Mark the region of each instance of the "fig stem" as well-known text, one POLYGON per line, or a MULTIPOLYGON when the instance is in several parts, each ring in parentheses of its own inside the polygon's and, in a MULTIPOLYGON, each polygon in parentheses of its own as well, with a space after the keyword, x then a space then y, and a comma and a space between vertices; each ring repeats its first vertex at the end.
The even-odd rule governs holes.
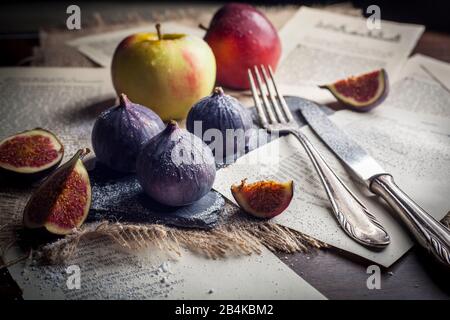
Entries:
POLYGON ((168 123, 166 128, 171 132, 178 128, 178 124, 177 121, 173 120, 170 120, 168 123))
POLYGON ((205 31, 208 31, 210 29, 208 28, 201 23, 198 25, 199 28, 205 31))
POLYGON ((127 96, 123 93, 121 93, 119 97, 119 104, 121 107, 125 107, 129 105, 129 100, 127 96))
POLYGON ((221 88, 223 87, 215 87, 214 92, 214 94, 219 95, 223 95, 224 93, 223 89, 221 88))
POLYGON ((90 149, 88 148, 85 148, 81 149, 77 152, 79 152, 78 158, 82 160, 86 155, 90 153, 90 149))
POLYGON ((162 24, 158 23, 155 25, 156 31, 157 29, 158 40, 162 40, 161 25, 162 24))

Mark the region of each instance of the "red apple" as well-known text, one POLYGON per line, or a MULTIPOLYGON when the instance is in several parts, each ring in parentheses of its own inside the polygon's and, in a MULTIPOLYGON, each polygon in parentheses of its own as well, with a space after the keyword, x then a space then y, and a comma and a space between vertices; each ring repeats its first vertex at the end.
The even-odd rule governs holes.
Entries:
POLYGON ((211 22, 205 37, 205 41, 209 44, 213 51, 216 58, 217 68, 217 81, 220 85, 234 89, 248 89, 250 85, 248 80, 247 69, 255 65, 270 65, 274 71, 281 55, 281 43, 276 30, 265 15, 252 6, 245 4, 230 3, 224 6, 216 12, 211 22))

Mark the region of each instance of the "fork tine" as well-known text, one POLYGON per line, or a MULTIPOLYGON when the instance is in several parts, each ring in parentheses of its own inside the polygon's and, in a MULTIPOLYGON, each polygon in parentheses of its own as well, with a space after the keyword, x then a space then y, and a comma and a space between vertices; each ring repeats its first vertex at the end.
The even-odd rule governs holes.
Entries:
POLYGON ((286 122, 285 118, 281 110, 278 102, 274 94, 273 93, 272 86, 270 85, 271 81, 273 85, 273 79, 270 81, 267 74, 266 69, 263 64, 260 67, 262 72, 266 87, 269 94, 270 99, 272 103, 273 108, 278 118, 281 123, 286 123, 286 122))
POLYGON ((276 95, 277 95, 282 107, 285 114, 288 120, 288 122, 291 121, 295 120, 294 119, 290 110, 282 94, 281 95, 276 84, 271 66, 269 65, 268 67, 271 80, 272 80, 272 83, 275 89, 276 95))
POLYGON ((255 105, 260 122, 260 124, 265 128, 268 124, 267 118, 264 111, 262 107, 261 101, 259 97, 258 92, 256 88, 254 80, 251 69, 250 68, 246 71, 248 71, 248 76, 251 88, 251 90, 255 105))
POLYGON ((270 123, 276 123, 278 122, 276 118, 272 108, 267 98, 262 81, 260 76, 259 71, 257 66, 254 66, 254 70, 259 88, 260 94, 262 98, 263 102, 263 105, 269 117, 270 123))

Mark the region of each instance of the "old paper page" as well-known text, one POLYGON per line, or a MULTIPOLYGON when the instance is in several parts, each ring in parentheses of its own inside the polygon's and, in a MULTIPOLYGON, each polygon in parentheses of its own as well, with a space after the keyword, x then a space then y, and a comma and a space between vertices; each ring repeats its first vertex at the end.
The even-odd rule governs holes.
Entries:
POLYGON ((213 260, 199 256, 184 250, 181 256, 163 254, 155 247, 139 253, 126 253, 105 238, 82 243, 80 250, 65 266, 36 266, 30 261, 7 268, 23 292, 23 299, 269 299, 325 299, 325 297, 295 273, 266 248, 260 256, 255 255, 213 260), (77 268, 80 272, 79 290, 71 286, 70 275, 67 269, 77 268))
POLYGON ((391 85, 391 92, 383 103, 379 108, 386 109, 393 107, 421 114, 431 115, 450 118, 450 92, 448 88, 450 88, 450 64, 423 55, 417 54, 406 61, 399 77, 401 79, 391 85))
MULTIPOLYGON (((364 201, 386 229, 391 237, 391 244, 381 252, 372 251, 353 241, 343 232, 332 214, 328 200, 311 162, 299 142, 292 136, 282 137, 240 158, 237 163, 218 171, 214 188, 234 202, 230 189, 231 185, 247 178, 251 181, 268 178, 280 180, 294 179, 295 190, 294 198, 287 210, 273 220, 278 223, 310 235, 329 244, 353 253, 388 267, 404 254, 413 244, 405 229, 392 217, 389 209, 363 186, 355 182, 345 168, 307 126, 301 130, 306 134, 340 176, 364 201)), ((394 108, 386 112, 379 108, 368 114, 341 111, 334 114, 331 119, 374 157, 388 173, 392 173, 398 184, 420 205, 437 219, 443 218, 450 208, 450 201, 448 197, 450 190, 450 119, 419 115, 394 108)))
POLYGON ((419 63, 422 69, 437 82, 438 82, 445 88, 447 92, 450 92, 450 64, 421 54, 417 54, 412 57, 419 63))
POLYGON ((80 147, 91 147, 90 137, 93 124, 97 115, 103 110, 115 104, 115 93, 112 87, 109 70, 97 68, 21 68, 0 68, 0 89, 2 93, 0 97, 1 114, 0 123, 0 136, 4 137, 25 130, 40 127, 50 130, 60 137, 65 147, 65 158, 71 157, 80 147))
POLYGON ((381 21, 381 29, 368 30, 366 19, 338 14, 303 6, 285 25, 280 32, 283 48, 282 60, 277 72, 277 77, 280 83, 293 86, 305 85, 312 86, 325 97, 332 97, 326 91, 318 89, 317 85, 325 84, 354 75, 382 68, 386 69, 391 79, 395 79, 398 71, 415 46, 424 30, 424 26, 381 21))
MULTIPOLYGON (((156 261, 151 260, 156 250, 150 250, 139 255, 122 253, 112 242, 101 239, 85 242, 70 263, 79 266, 81 273, 81 290, 69 290, 66 285, 67 275, 64 267, 37 266, 31 261, 13 266, 9 270, 24 292, 24 298, 48 299, 52 298, 87 299, 137 298, 154 299, 166 298, 179 299, 207 298, 212 299, 224 298, 267 299, 324 299, 322 295, 286 266, 271 252, 264 250, 263 254, 223 260, 209 260, 185 252, 180 259, 169 263, 172 267, 168 267, 167 258, 156 261)), ((109 70, 101 68, 0 68, 1 112, 0 125, 1 129, 0 136, 4 137, 23 130, 38 127, 49 129, 59 137, 65 146, 65 158, 70 158, 78 148, 91 146, 91 130, 97 115, 103 110, 115 104, 115 94, 111 86, 109 70)), ((30 188, 23 188, 19 190, 2 185, 0 189, 0 225, 2 229, 10 223, 22 222, 22 213, 30 194, 30 188)), ((8 261, 22 255, 21 251, 9 251, 8 261)))
MULTIPOLYGON (((442 117, 450 117, 450 64, 421 54, 415 54, 406 61, 398 75, 398 79, 394 82, 390 82, 389 93, 386 99, 378 108, 387 112, 391 108, 396 108, 416 113, 442 117)), ((305 98, 321 104, 327 104, 336 100, 328 91, 305 85, 300 86, 288 85, 281 85, 280 88, 282 93, 286 96, 296 96, 305 98)), ((250 100, 246 100, 248 104, 253 102, 250 100)))
MULTIPOLYGON (((141 32, 156 32, 153 24, 151 25, 143 26, 135 28, 131 28, 123 30, 104 33, 79 38, 68 42, 67 44, 75 47, 82 53, 100 65, 105 67, 109 67, 111 63, 113 54, 118 44, 126 37, 133 34, 141 32)), ((178 33, 198 36, 199 37, 203 37, 205 31, 199 28, 186 26, 176 22, 165 22, 162 27, 162 33, 178 33)))

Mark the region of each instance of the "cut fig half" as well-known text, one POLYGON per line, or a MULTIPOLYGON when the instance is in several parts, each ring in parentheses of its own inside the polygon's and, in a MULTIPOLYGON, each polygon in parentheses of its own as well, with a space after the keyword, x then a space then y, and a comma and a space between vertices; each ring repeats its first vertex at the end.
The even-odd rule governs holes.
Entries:
POLYGON ((248 184, 245 179, 239 184, 231 185, 231 191, 233 196, 238 204, 243 210, 252 215, 261 218, 272 218, 282 213, 289 205, 293 196, 293 181, 284 182, 280 182, 269 180, 259 181, 248 184))
POLYGON ((64 147, 58 138, 52 132, 39 128, 30 130, 19 133, 6 138, 0 142, 0 167, 3 172, 24 177, 35 178, 42 177, 49 173, 59 165, 64 155, 64 147))
POLYGON ((71 233, 74 228, 79 228, 87 217, 91 203, 91 187, 88 174, 82 160, 85 155, 89 153, 89 149, 81 149, 69 160, 48 177, 34 193, 26 205, 23 215, 23 222, 25 227, 31 229, 44 228, 52 234, 63 235, 71 233))
POLYGON ((368 111, 377 106, 382 102, 383 102, 387 95, 389 90, 388 77, 386 72, 383 68, 379 70, 341 80, 331 84, 320 86, 320 88, 328 89, 335 97, 340 102, 345 106, 352 110, 364 112, 364 111, 368 111))

